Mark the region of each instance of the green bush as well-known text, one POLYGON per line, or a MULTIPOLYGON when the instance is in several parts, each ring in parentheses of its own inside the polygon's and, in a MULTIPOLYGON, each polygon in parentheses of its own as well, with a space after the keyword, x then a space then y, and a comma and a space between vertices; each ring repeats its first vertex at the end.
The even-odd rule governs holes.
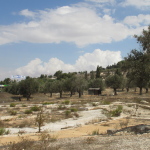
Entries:
POLYGON ((23 113, 27 114, 31 114, 32 112, 32 110, 25 110, 25 112, 23 113))
POLYGON ((58 108, 59 110, 63 110, 66 109, 66 106, 62 105, 59 105, 58 108))
POLYGON ((5 128, 0 128, 0 135, 3 135, 5 132, 6 131, 5 128))
POLYGON ((65 116, 68 117, 71 115, 71 111, 70 110, 66 110, 65 112, 65 116))
POLYGON ((68 100, 64 100, 66 101, 62 102, 62 104, 69 105, 70 101, 68 100))
POLYGON ((109 105, 111 102, 107 100, 104 100, 102 103, 102 105, 109 105))
POLYGON ((10 106, 11 107, 15 107, 17 105, 15 103, 11 103, 10 106))
POLYGON ((28 107, 24 104, 22 104, 22 107, 28 107))
POLYGON ((18 112, 14 110, 10 110, 10 115, 16 115, 17 113, 18 112))
POLYGON ((99 129, 92 131, 92 135, 99 135, 100 133, 99 134, 99 129))
POLYGON ((41 108, 37 106, 34 106, 30 108, 32 109, 30 110, 35 111, 40 111, 41 108))
POLYGON ((75 108, 70 108, 71 112, 77 112, 77 109, 75 108))
POLYGON ((6 128, 0 128, 0 135, 9 134, 10 132, 11 131, 4 129, 6 128))
POLYGON ((97 104, 96 103, 92 103, 92 106, 97 106, 97 104))
POLYGON ((116 109, 109 112, 113 118, 114 117, 120 116, 121 112, 122 112, 123 106, 119 105, 116 109))

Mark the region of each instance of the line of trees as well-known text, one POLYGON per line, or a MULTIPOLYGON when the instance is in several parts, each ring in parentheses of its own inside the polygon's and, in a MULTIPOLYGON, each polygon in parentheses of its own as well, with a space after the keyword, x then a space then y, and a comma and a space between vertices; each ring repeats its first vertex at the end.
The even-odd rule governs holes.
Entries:
POLYGON ((5 90, 13 94, 18 94, 22 95, 27 98, 28 101, 31 95, 32 94, 38 92, 49 93, 51 98, 53 93, 59 93, 61 98, 63 92, 68 91, 70 92, 70 96, 72 96, 74 92, 78 92, 80 98, 82 95, 84 90, 86 90, 89 88, 100 88, 102 92, 106 88, 104 87, 109 87, 113 89, 114 90, 114 94, 117 95, 117 89, 121 88, 123 90, 125 87, 127 91, 128 92, 130 88, 134 88, 138 87, 140 90, 140 94, 142 94, 142 89, 145 88, 147 93, 150 86, 150 27, 149 25, 148 30, 143 30, 142 34, 140 36, 136 35, 134 36, 137 40, 137 41, 140 45, 140 50, 133 49, 123 60, 111 66, 107 66, 106 68, 102 68, 101 66, 97 66, 97 67, 96 71, 91 71, 88 75, 87 71, 82 72, 78 73, 77 72, 71 73, 64 73, 60 70, 55 73, 54 75, 57 79, 52 79, 51 77, 46 75, 42 75, 38 78, 34 78, 28 77, 26 79, 19 82, 13 81, 13 82, 8 78, 3 81, 0 82, 2 84, 8 84, 11 86, 6 87, 5 90))

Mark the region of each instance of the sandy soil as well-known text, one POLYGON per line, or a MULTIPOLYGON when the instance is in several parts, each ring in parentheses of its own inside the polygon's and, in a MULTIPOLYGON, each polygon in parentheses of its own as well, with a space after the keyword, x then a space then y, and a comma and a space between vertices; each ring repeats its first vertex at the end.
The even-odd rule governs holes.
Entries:
MULTIPOLYGON (((107 133, 105 132, 109 129, 119 129, 120 127, 119 123, 124 120, 126 119, 117 119, 115 120, 111 120, 107 122, 102 123, 98 123, 89 125, 85 125, 77 128, 65 129, 64 129, 60 131, 51 132, 50 134, 56 136, 57 136, 58 140, 60 138, 77 137, 86 136, 91 135, 94 130, 99 130, 99 133, 107 133)), ((0 137, 0 145, 1 145, 8 142, 15 142, 19 141, 19 139, 18 135, 5 135, 0 137)), ((143 120, 135 119, 130 119, 128 126, 130 126, 139 124, 143 124, 143 120)), ((38 137, 39 133, 32 133, 30 134, 26 134, 20 135, 26 137, 27 137, 34 140, 38 140, 38 137)), ((146 120, 145 119, 144 124, 150 124, 150 120, 146 120)))

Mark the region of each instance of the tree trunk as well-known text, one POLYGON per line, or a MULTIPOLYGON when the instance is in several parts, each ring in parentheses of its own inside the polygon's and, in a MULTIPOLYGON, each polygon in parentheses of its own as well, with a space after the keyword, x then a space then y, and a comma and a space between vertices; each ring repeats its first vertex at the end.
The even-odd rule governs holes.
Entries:
POLYGON ((62 98, 62 91, 60 91, 60 98, 62 98))
POLYGON ((129 88, 127 86, 126 91, 129 92, 129 88))
POLYGON ((73 91, 70 92, 70 97, 72 97, 73 93, 73 91))
POLYGON ((135 91, 136 93, 136 89, 135 87, 135 91))
POLYGON ((117 91, 115 87, 114 90, 114 95, 117 95, 117 91))
POLYGON ((31 94, 27 95, 27 101, 30 101, 30 95, 31 94))
POLYGON ((80 92, 79 90, 79 98, 81 98, 82 94, 81 90, 80 92))
POLYGON ((39 123, 39 134, 41 131, 41 125, 39 123))
POLYGON ((140 93, 138 94, 142 95, 142 87, 140 87, 140 93))
POLYGON ((52 97, 52 92, 50 92, 50 97, 52 97))

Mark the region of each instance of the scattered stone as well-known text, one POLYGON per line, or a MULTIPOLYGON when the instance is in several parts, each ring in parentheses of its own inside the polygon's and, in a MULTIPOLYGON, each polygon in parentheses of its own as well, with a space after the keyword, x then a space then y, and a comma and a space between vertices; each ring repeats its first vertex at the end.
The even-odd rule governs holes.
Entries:
POLYGON ((108 135, 112 135, 118 131, 114 129, 110 129, 106 131, 108 132, 107 133, 108 135))
POLYGON ((88 108, 81 107, 77 109, 80 111, 88 111, 88 108))

